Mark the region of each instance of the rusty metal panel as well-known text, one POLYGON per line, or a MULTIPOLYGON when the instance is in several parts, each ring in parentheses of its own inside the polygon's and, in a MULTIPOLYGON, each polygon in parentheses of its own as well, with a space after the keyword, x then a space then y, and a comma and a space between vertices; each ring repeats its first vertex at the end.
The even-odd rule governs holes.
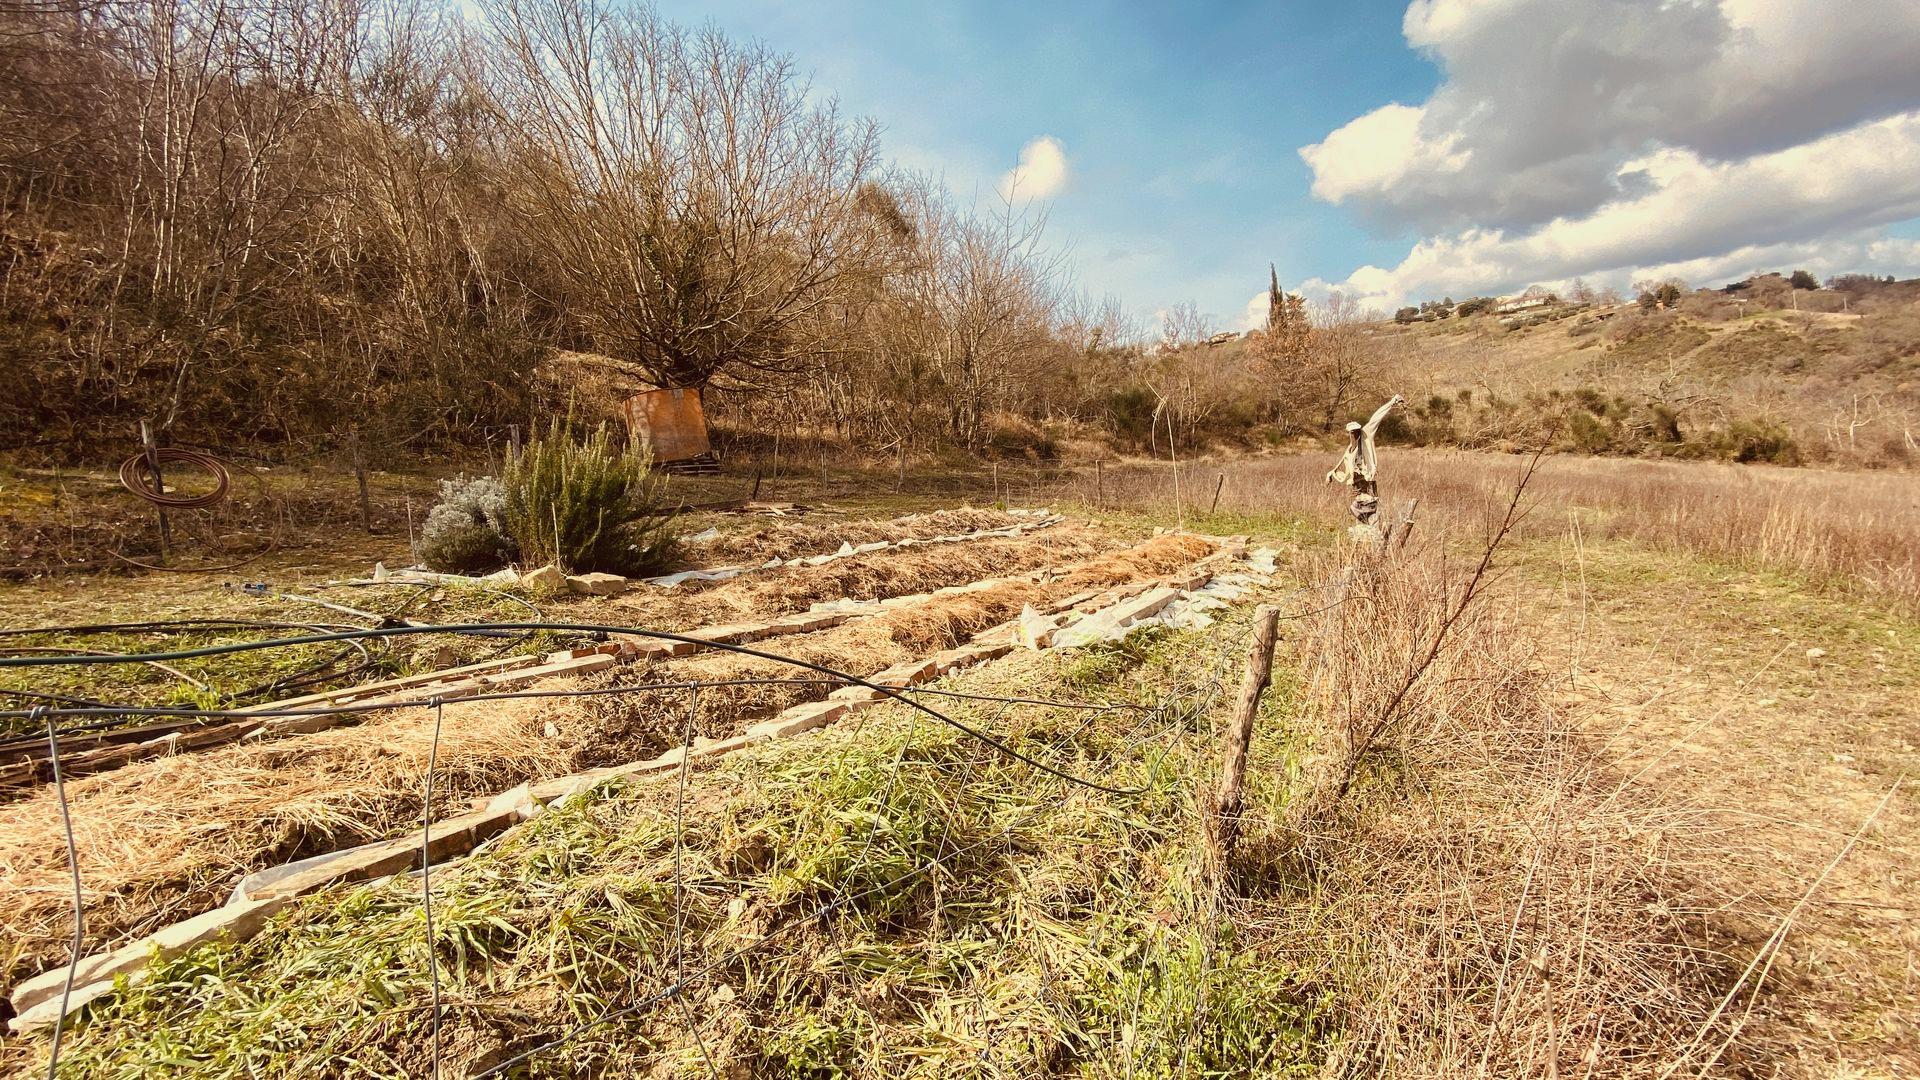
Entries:
POLYGON ((661 389, 643 392, 627 399, 624 407, 630 429, 635 436, 650 447, 655 461, 662 464, 696 458, 710 453, 711 448, 699 388, 661 389))

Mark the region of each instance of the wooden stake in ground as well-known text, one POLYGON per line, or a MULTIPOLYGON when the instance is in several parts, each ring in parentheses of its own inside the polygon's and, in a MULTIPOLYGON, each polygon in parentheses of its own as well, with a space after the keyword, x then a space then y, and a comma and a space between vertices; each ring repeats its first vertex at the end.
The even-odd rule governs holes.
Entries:
MULTIPOLYGON (((166 490, 158 452, 158 447, 149 422, 143 419, 139 425, 140 436, 146 458, 146 465, 152 476, 154 492, 164 494, 166 490)), ((159 563, 164 566, 168 562, 170 547, 170 525, 165 508, 156 506, 159 540, 159 563)))
POLYGON ((363 443, 359 429, 349 432, 349 449, 357 481, 359 514, 363 531, 369 533, 373 532, 368 484, 367 469, 363 443))
POLYGON ((1223 767, 1217 791, 1204 805, 1210 805, 1209 837, 1217 866, 1224 869, 1231 861, 1240 833, 1239 819, 1244 809, 1246 762, 1261 697, 1270 682, 1272 661, 1277 635, 1278 607, 1263 604, 1255 611, 1251 645, 1246 659, 1241 687, 1225 737, 1223 767))

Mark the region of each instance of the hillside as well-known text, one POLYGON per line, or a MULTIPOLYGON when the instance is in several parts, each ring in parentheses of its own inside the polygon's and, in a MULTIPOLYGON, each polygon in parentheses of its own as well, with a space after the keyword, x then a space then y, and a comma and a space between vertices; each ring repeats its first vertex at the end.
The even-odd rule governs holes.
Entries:
POLYGON ((1587 413, 1568 425, 1572 448, 1603 452, 1659 452, 1659 442, 1680 456, 1741 456, 1740 439, 1767 441, 1768 447, 1745 447, 1748 458, 1794 463, 1824 461, 1871 467, 1898 466, 1920 457, 1920 300, 1904 289, 1848 311, 1740 310, 1683 301, 1679 310, 1646 312, 1631 304, 1587 310, 1561 309, 1559 316, 1509 327, 1493 314, 1408 324, 1378 323, 1367 328, 1400 372, 1397 388, 1416 404, 1410 424, 1422 441, 1468 443, 1513 437, 1512 424, 1546 414, 1587 413))

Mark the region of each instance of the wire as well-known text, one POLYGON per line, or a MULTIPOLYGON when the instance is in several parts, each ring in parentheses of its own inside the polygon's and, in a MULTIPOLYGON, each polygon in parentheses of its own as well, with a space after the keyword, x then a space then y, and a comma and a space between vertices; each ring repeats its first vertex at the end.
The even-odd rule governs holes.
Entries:
MULTIPOLYGON (((984 694, 919 687, 888 687, 814 663, 727 643, 699 642, 706 646, 818 672, 821 678, 749 679, 694 681, 574 690, 507 692, 475 696, 474 701, 537 697, 579 697, 669 689, 689 690, 689 745, 699 686, 785 683, 860 685, 904 703, 1008 756, 1069 784, 1110 794, 1129 795, 1150 791, 1169 747, 1154 757, 1143 784, 1124 788, 1078 777, 1012 748, 1005 742, 909 697, 912 693, 1000 703, 1002 711, 1016 703, 1104 712, 1124 708, 1167 719, 1152 738, 1164 734, 1181 721, 1171 701, 1150 706, 1129 702, 1102 704, 984 694)), ((435 1076, 440 1069, 440 989, 434 937, 430 869, 433 788, 445 701, 437 694, 423 701, 384 704, 356 703, 331 708, 256 712, 165 708, 137 709, 109 706, 75 708, 35 707, 27 715, 44 721, 68 837, 69 860, 75 886, 75 941, 68 976, 69 991, 83 940, 83 900, 59 754, 59 731, 51 717, 112 712, 121 716, 140 715, 235 716, 257 719, 277 714, 296 715, 360 712, 425 704, 436 711, 427 769, 422 838, 422 889, 433 1005, 435 1076)), ((665 640, 698 641, 675 633, 575 623, 486 623, 376 628, 146 654, 104 655, 89 652, 44 658, 0 658, 0 667, 30 667, 120 663, 152 663, 324 642, 390 638, 412 633, 459 632, 470 629, 620 633, 665 640)), ((675 983, 633 1006, 589 1021, 479 1075, 491 1077, 592 1027, 678 995, 690 982, 684 971, 684 924, 676 930, 675 983)), ((825 904, 808 917, 817 919, 841 907, 930 870, 998 838, 990 838, 940 856, 883 884, 825 904)), ((695 972, 696 980, 806 921, 795 920, 695 972)), ((679 863, 681 818, 676 818, 676 908, 685 901, 685 886, 679 863)), ((681 763, 679 814, 684 814, 687 757, 681 763)))
POLYGON ((442 1064, 441 997, 436 944, 434 934, 431 883, 430 878, 433 786, 445 704, 437 696, 432 702, 434 713, 434 726, 426 772, 422 819, 421 854, 422 897, 425 939, 432 997, 431 1019, 433 1080, 439 1080, 442 1064))
MULTIPOLYGON (((963 854, 1001 840, 997 834, 936 857, 885 882, 825 904, 803 917, 792 920, 698 969, 691 978, 676 973, 675 981, 657 992, 620 1009, 579 1023, 550 1039, 502 1061, 475 1075, 474 1080, 487 1080, 568 1042, 594 1027, 640 1013, 664 1000, 677 997, 690 984, 742 958, 752 951, 784 935, 796 927, 818 920, 838 909, 928 872, 963 854)), ((1223 682, 1217 673, 1208 683, 1217 694, 1223 682)), ((1228 650, 1223 649, 1216 658, 1222 664, 1230 663, 1228 650)), ((1148 711, 1170 710, 1167 704, 1148 711)), ((1160 763, 1157 759, 1152 769, 1156 774, 1160 763)))
POLYGON ((165 661, 226 655, 269 648, 368 638, 382 638, 429 633, 458 633, 479 630, 554 630, 603 634, 619 634, 686 643, 814 671, 847 684, 871 689, 919 710, 1006 755, 1056 777, 1106 794, 1140 794, 1146 788, 1121 788, 1075 776, 1027 755, 997 738, 902 694, 899 688, 886 686, 822 665, 737 644, 712 641, 670 632, 607 624, 560 622, 502 622, 490 623, 384 627, 256 642, 241 642, 175 651, 107 657, 80 654, 49 658, 0 657, 0 668, 165 661))
POLYGON ((47 723, 47 736, 53 769, 53 782, 60 811, 73 889, 73 920, 74 928, 69 961, 63 985, 59 1015, 55 1016, 48 1068, 49 1079, 56 1080, 59 1053, 73 986, 84 943, 84 898, 78 866, 77 847, 60 765, 58 734, 51 720, 47 723))

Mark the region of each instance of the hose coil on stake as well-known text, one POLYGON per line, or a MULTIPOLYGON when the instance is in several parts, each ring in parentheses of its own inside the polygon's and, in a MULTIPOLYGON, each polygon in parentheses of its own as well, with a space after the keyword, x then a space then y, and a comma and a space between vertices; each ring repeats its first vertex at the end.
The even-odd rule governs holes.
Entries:
POLYGON ((231 486, 231 476, 224 463, 209 454, 177 447, 161 447, 150 452, 159 464, 182 464, 207 474, 215 481, 213 490, 197 495, 171 495, 162 489, 149 463, 148 452, 135 453, 120 464, 118 477, 124 487, 150 504, 167 509, 188 509, 212 506, 225 499, 231 486))

